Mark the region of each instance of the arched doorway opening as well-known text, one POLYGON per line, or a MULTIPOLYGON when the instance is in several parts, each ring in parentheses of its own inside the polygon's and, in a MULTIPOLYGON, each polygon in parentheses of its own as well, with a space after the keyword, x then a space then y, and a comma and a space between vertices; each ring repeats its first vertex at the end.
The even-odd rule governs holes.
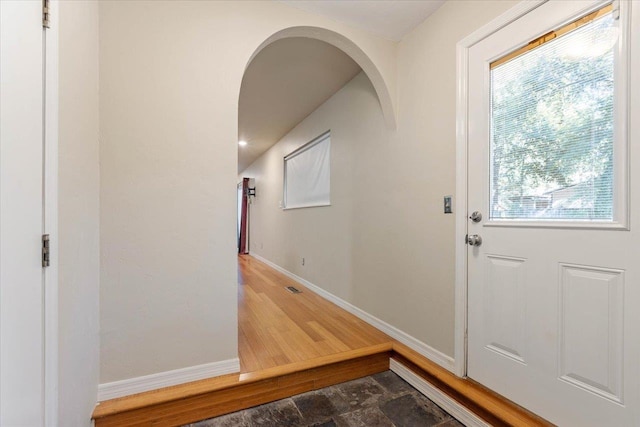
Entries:
MULTIPOLYGON (((277 32, 268 38, 256 48, 246 65, 239 96, 238 133, 238 174, 244 170, 288 132, 359 73, 363 72, 374 87, 386 124, 391 129, 395 129, 396 121, 394 106, 387 85, 375 64, 357 45, 347 38, 333 31, 316 27, 292 27, 277 32)), ((249 253, 249 220, 252 197, 246 196, 248 192, 255 193, 255 181, 238 175, 238 203, 237 246, 239 254, 249 253)))
MULTIPOLYGON (((272 254, 273 264, 284 266, 287 271, 293 271, 293 266, 282 261, 284 256, 290 262, 308 269, 324 264, 343 272, 344 268, 329 261, 319 251, 331 252, 324 247, 307 257, 297 244, 304 241, 313 245, 320 242, 317 235, 303 235, 298 229, 301 222, 307 224, 315 218, 327 225, 331 217, 339 217, 345 220, 324 236, 342 237, 349 236, 355 222, 348 199, 355 191, 346 183, 350 180, 345 175, 346 159, 354 157, 354 148, 346 148, 358 139, 359 149, 366 145, 367 134, 388 135, 395 129, 395 114, 387 86, 374 63, 358 46, 339 34, 323 29, 304 27, 295 27, 276 33, 263 42, 252 55, 245 70, 239 97, 239 160, 237 181, 245 189, 239 193, 241 210, 238 216, 241 230, 238 239, 240 253, 251 253, 254 258, 268 260, 272 254), (315 168, 315 160, 328 157, 331 171, 334 175, 330 181, 331 201, 309 206, 290 206, 287 201, 287 160, 291 155, 327 143, 318 155, 303 163, 305 168, 315 168), (288 227, 287 221, 297 222, 296 227, 288 227), (278 246, 278 254, 268 252, 278 246), (336 104, 344 114, 335 109, 336 104)), ((254 297, 255 291, 243 295, 243 286, 239 286, 239 314, 240 324, 254 313, 245 313, 244 300, 254 297)), ((248 340, 241 333, 239 337, 241 372, 250 372, 242 352, 248 340)), ((348 262, 349 256, 343 251, 349 244, 339 244, 341 263, 348 262)), ((253 301, 250 305, 257 311, 260 301, 253 301)), ((312 173, 309 182, 317 183, 312 173)), ((242 267, 240 280, 243 284, 242 267)))

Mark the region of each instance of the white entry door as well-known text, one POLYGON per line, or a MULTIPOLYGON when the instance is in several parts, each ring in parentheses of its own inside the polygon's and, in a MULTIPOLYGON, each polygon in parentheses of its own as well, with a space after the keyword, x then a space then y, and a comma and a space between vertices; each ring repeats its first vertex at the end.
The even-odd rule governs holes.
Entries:
POLYGON ((4 427, 32 427, 44 425, 44 312, 43 271, 41 259, 41 238, 43 231, 43 50, 42 5, 40 1, 2 1, 0 3, 0 400, 0 425, 4 427))
POLYGON ((640 426, 639 408, 640 276, 638 178, 632 172, 640 170, 637 122, 639 118, 638 69, 628 73, 630 40, 633 66, 638 66, 639 14, 640 3, 620 2, 620 8, 599 1, 548 1, 470 48, 469 52, 468 99, 469 104, 468 147, 468 376, 559 426, 640 426))

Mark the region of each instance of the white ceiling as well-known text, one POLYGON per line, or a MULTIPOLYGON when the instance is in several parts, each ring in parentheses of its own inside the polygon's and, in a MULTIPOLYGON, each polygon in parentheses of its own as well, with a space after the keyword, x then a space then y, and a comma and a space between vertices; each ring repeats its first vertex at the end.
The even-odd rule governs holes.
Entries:
POLYGON ((247 69, 243 79, 239 102, 239 139, 248 142, 248 146, 238 147, 238 172, 242 171, 335 93, 360 72, 360 67, 346 54, 333 46, 321 41, 307 38, 290 38, 277 41, 263 49, 253 60, 247 69))
POLYGON ((370 32, 389 40, 400 41, 403 37, 435 11, 446 1, 443 0, 314 0, 279 0, 287 5, 313 13, 325 16, 335 20, 370 32))

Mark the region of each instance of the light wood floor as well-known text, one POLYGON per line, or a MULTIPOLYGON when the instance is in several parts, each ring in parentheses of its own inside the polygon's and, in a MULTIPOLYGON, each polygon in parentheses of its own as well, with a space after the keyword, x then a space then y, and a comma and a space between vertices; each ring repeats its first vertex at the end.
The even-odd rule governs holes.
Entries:
POLYGON ((247 254, 238 257, 239 295, 239 352, 241 373, 253 372, 305 361, 309 361, 326 356, 383 345, 392 345, 392 339, 363 321, 312 292, 293 280, 247 254), (293 294, 286 290, 285 286, 294 286, 303 292, 299 294, 293 294))

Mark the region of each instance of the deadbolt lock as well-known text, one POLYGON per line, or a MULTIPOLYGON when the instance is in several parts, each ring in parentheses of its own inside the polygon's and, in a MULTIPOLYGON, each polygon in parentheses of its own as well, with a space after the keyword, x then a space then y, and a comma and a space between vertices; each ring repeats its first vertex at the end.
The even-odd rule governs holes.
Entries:
POLYGON ((481 221, 482 219, 482 214, 478 211, 474 211, 469 218, 470 220, 471 218, 472 222, 477 223, 481 221))

